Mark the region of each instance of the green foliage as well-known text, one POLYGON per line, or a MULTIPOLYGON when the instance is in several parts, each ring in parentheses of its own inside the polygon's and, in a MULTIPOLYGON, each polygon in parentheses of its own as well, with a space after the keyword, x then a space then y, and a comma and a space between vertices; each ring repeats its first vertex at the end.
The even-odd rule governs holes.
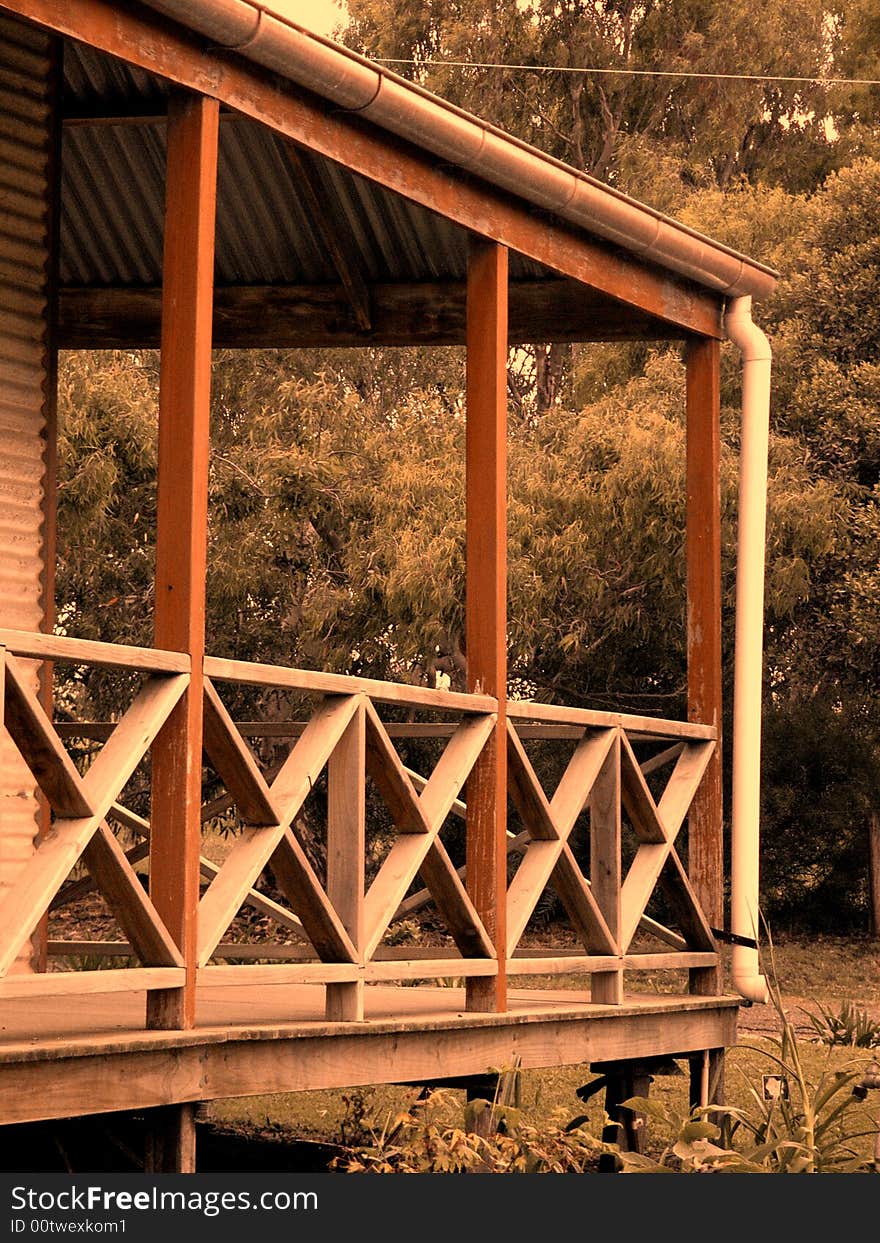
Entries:
POLYGON ((394 1117, 389 1116, 382 1128, 371 1130, 371 1142, 340 1163, 346 1173, 559 1173, 586 1172, 603 1152, 615 1152, 615 1147, 595 1138, 585 1127, 568 1132, 558 1123, 537 1128, 527 1122, 516 1108, 494 1109, 499 1129, 486 1138, 471 1129, 479 1112, 494 1108, 488 1101, 472 1101, 463 1127, 448 1122, 451 1103, 448 1093, 438 1089, 394 1117))
POLYGON ((346 42, 370 55, 416 61, 395 69, 557 156, 670 211, 693 186, 729 185, 739 176, 813 186, 832 165, 836 152, 824 123, 833 104, 821 86, 662 76, 533 73, 430 65, 429 60, 640 70, 663 69, 707 74, 742 73, 745 53, 751 71, 797 76, 824 72, 841 39, 826 22, 826 5, 813 0, 763 6, 707 0, 652 0, 641 4, 578 0, 561 5, 552 0, 500 0, 488 7, 476 0, 413 5, 404 0, 350 0, 346 42))
POLYGON ((773 1171, 750 1156, 724 1145, 721 1127, 707 1120, 709 1115, 737 1113, 717 1107, 696 1110, 686 1116, 650 1098, 631 1097, 622 1106, 643 1116, 647 1121, 662 1127, 671 1138, 656 1155, 623 1150, 616 1153, 619 1171, 626 1174, 639 1173, 768 1173, 773 1171))
POLYGON ((771 1004, 779 1020, 781 1035, 772 1041, 769 1050, 742 1043, 728 1053, 728 1073, 739 1073, 746 1086, 751 1105, 745 1108, 708 1104, 683 1117, 667 1106, 644 1098, 632 1098, 623 1105, 662 1124, 671 1138, 656 1157, 620 1152, 623 1172, 732 1173, 832 1173, 870 1172, 875 1166, 858 1152, 857 1140, 877 1134, 877 1123, 866 1130, 858 1106, 863 1098, 864 1064, 855 1061, 841 1069, 826 1062, 816 1077, 808 1073, 797 1034, 785 1010, 773 964, 772 949, 767 977, 771 1004), (749 1074, 738 1060, 746 1050, 758 1056, 758 1067, 749 1074))
MULTIPOLYGON (((826 1066, 816 1079, 806 1073, 797 1034, 785 1011, 775 974, 771 968, 767 976, 771 1002, 780 1020, 781 1034, 768 1058, 773 1073, 783 1076, 788 1085, 788 1093, 765 1093, 752 1083, 749 1091, 754 1103, 753 1111, 735 1117, 730 1128, 731 1141, 740 1129, 756 1147, 746 1152, 752 1162, 768 1164, 774 1172, 797 1173, 842 1173, 860 1171, 870 1168, 854 1147, 854 1141, 868 1134, 876 1134, 876 1124, 868 1131, 852 1128, 861 1126, 853 1112, 861 1097, 853 1090, 863 1077, 863 1066, 855 1062, 843 1069, 826 1066)), ((748 1049, 749 1045, 743 1044, 737 1048, 748 1049)))
POLYGON ((819 1039, 828 1046, 849 1046, 861 1048, 869 1048, 880 1047, 880 1024, 871 1018, 866 1011, 851 1000, 845 1000, 836 1011, 831 1006, 818 1005, 819 1014, 807 1012, 809 1020, 819 1039))
POLYGON ((777 927, 810 927, 816 931, 831 931, 868 926, 869 918, 865 847, 868 819, 880 796, 877 755, 873 734, 854 712, 828 706, 822 697, 812 697, 795 704, 787 700, 765 709, 763 738, 762 835, 762 904, 777 927))
POLYGON ((98 366, 94 356, 72 354, 64 357, 59 368, 59 459, 62 465, 58 488, 59 570, 58 614, 60 623, 81 638, 98 638, 108 633, 127 635, 134 644, 148 641, 149 606, 152 590, 156 505, 155 493, 157 404, 155 360, 151 356, 114 353, 103 356, 98 366))

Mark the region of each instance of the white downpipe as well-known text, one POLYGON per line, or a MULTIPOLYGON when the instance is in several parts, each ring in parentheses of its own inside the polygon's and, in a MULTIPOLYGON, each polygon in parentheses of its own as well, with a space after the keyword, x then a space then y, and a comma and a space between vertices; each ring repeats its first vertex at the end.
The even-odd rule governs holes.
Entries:
MULTIPOLYGON (((771 351, 767 337, 751 320, 751 296, 733 298, 724 319, 727 335, 741 351, 743 362, 741 446, 738 513, 734 679, 733 764, 731 875, 731 932, 758 941, 760 785, 765 553, 769 431, 771 351)), ((765 977, 759 973, 758 949, 734 943, 732 954, 733 987, 749 1002, 765 1003, 770 999, 765 977)))

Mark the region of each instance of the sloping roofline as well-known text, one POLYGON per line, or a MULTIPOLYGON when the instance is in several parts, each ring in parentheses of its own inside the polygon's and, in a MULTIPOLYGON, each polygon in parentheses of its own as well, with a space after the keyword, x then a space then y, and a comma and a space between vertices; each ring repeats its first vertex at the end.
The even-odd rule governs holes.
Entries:
POLYGON ((505 190, 631 252, 721 294, 761 298, 773 291, 778 274, 772 269, 684 225, 556 159, 326 37, 314 33, 255 0, 146 0, 147 5, 216 43, 332 101, 336 107, 356 114, 505 190))

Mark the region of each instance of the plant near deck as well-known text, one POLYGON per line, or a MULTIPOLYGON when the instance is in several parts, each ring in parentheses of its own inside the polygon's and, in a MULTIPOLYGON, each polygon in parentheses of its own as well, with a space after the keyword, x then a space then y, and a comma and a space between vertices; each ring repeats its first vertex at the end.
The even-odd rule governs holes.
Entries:
POLYGON ((380 1130, 372 1133, 373 1142, 339 1165, 348 1173, 552 1173, 585 1172, 594 1166, 600 1154, 617 1151, 616 1145, 604 1143, 583 1126, 569 1132, 555 1122, 537 1128, 526 1122, 519 1110, 480 1100, 469 1102, 463 1127, 449 1123, 449 1114, 459 1106, 448 1091, 437 1089, 396 1117, 389 1116, 380 1130), (499 1131, 485 1138, 467 1128, 476 1122, 478 1113, 492 1108, 499 1131))
POLYGON ((657 1101, 635 1096, 624 1105, 659 1123, 672 1137, 656 1157, 621 1150, 618 1162, 623 1173, 658 1172, 689 1173, 848 1173, 873 1171, 875 1165, 857 1152, 852 1141, 877 1133, 877 1125, 864 1130, 850 1117, 860 1098, 852 1091, 862 1077, 859 1071, 825 1071, 814 1084, 801 1075, 797 1056, 787 1058, 755 1048, 772 1062, 779 1076, 787 1079, 791 1092, 790 1100, 780 1093, 765 1099, 759 1086, 748 1084, 755 1105, 751 1111, 723 1106, 702 1107, 685 1118, 657 1101), (710 1116, 719 1117, 720 1125, 709 1120, 710 1116))
POLYGON ((829 1006, 818 1004, 819 1015, 807 1012, 807 1016, 820 1041, 829 1046, 851 1046, 861 1048, 871 1048, 880 1047, 880 1023, 872 1019, 862 1007, 858 1007, 852 1000, 845 1000, 836 1012, 829 1006))
POLYGON ((645 1097, 632 1097, 624 1103, 626 1107, 658 1123, 671 1138, 656 1156, 622 1150, 617 1153, 619 1173, 772 1173, 766 1163, 755 1160, 755 1153, 747 1154, 715 1142, 724 1138, 722 1127, 708 1120, 707 1114, 722 1112, 727 1116, 739 1114, 737 1110, 708 1107, 695 1110, 688 1116, 684 1116, 656 1101, 645 1097))
POLYGON ((864 1098, 857 1085, 863 1082, 864 1067, 854 1061, 842 1069, 832 1069, 827 1062, 815 1081, 806 1072, 797 1033, 784 1008, 770 930, 764 920, 768 955, 764 966, 770 1002, 779 1017, 781 1032, 769 1051, 745 1044, 737 1047, 765 1056, 788 1087, 788 1092, 766 1093, 750 1082, 748 1091, 756 1107, 753 1113, 727 1111, 728 1123, 724 1124, 731 1142, 741 1130, 755 1146, 749 1155, 753 1162, 768 1164, 772 1172, 799 1173, 856 1172, 875 1168, 853 1148, 853 1141, 878 1132, 876 1122, 866 1131, 856 1108, 864 1098))
POLYGON ((656 1102, 635 1096, 624 1103, 625 1107, 663 1122, 675 1137, 656 1159, 622 1151, 619 1158, 624 1172, 663 1172, 844 1173, 872 1171, 876 1166, 858 1153, 853 1141, 879 1132, 876 1122, 864 1130, 864 1118, 857 1108, 865 1096, 856 1086, 864 1081, 865 1067, 854 1061, 842 1069, 832 1069, 827 1062, 817 1078, 806 1073, 797 1034, 785 1011, 769 943, 770 969, 766 972, 771 1004, 780 1018, 781 1032, 769 1049, 747 1044, 738 1045, 733 1052, 747 1051, 758 1055, 772 1070, 772 1076, 787 1087, 787 1091, 765 1092, 764 1075, 735 1066, 746 1082, 752 1105, 747 1109, 711 1105, 698 1108, 684 1119, 656 1102), (719 1125, 708 1119, 717 1116, 719 1125))

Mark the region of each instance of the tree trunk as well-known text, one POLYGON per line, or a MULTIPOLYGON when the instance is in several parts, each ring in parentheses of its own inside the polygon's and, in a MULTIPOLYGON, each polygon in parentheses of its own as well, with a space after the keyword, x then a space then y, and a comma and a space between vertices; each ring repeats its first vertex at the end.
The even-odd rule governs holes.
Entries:
POLYGON ((555 406, 561 395, 567 360, 571 353, 571 347, 563 343, 552 343, 545 346, 535 345, 536 379, 536 408, 539 415, 544 414, 555 406))
POLYGON ((880 813, 874 812, 870 814, 868 827, 869 837, 869 904, 870 926, 871 935, 875 938, 880 938, 880 813))

